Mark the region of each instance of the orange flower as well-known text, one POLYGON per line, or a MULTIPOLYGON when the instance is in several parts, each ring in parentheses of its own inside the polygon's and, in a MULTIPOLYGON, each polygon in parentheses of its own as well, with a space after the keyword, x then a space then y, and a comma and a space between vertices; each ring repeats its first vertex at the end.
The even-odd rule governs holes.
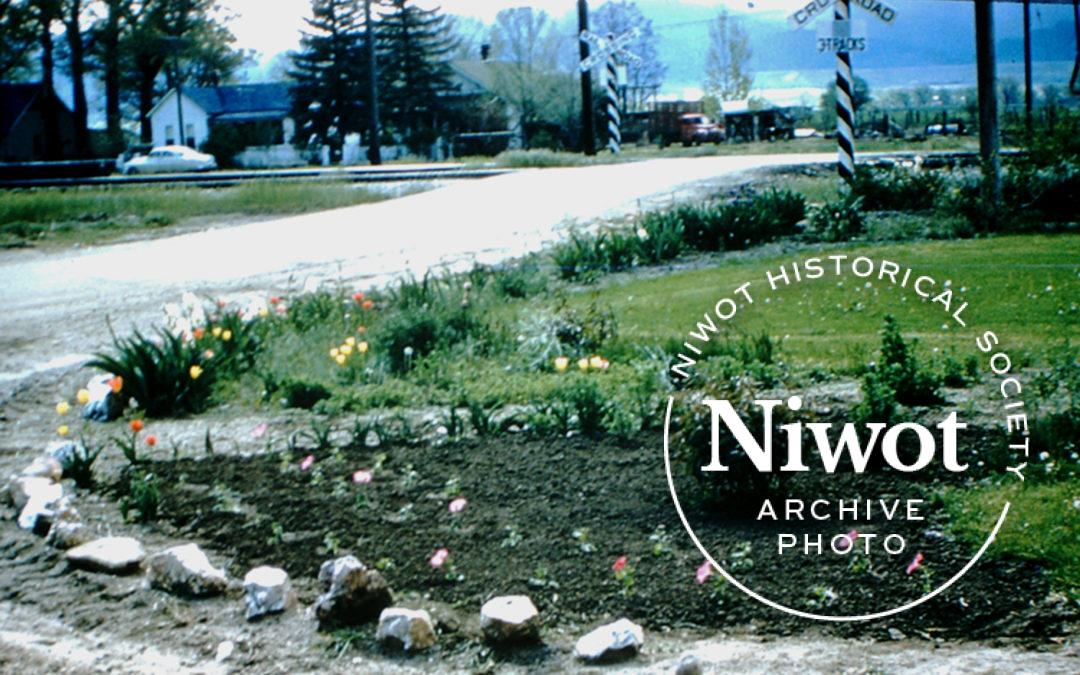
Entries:
POLYGON ((352 299, 358 304, 362 302, 365 298, 364 293, 360 292, 353 293, 352 299))
POLYGON ((152 447, 156 445, 157 439, 155 435, 151 434, 145 438, 145 442, 147 445, 152 447))
POLYGON ((144 424, 140 419, 136 419, 129 422, 129 425, 132 431, 136 433, 140 432, 144 428, 144 424))
POLYGON ((371 310, 374 306, 374 302, 370 300, 365 300, 362 304, 362 308, 365 310, 371 310))
POLYGON ((194 329, 193 334, 196 340, 200 339, 204 336, 205 332, 204 328, 199 327, 194 329))
POLYGON ((109 385, 113 393, 118 394, 120 393, 123 387, 123 378, 119 375, 115 375, 109 381, 109 385))
POLYGON ((366 333, 366 327, 362 325, 358 327, 356 332, 359 334, 363 334, 366 333))

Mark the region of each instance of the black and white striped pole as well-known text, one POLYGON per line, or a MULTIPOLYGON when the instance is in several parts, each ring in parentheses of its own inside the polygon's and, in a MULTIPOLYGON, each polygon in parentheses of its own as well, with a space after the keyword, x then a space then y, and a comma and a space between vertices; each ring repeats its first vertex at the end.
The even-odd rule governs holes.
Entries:
POLYGON ((640 58, 625 49, 640 33, 635 28, 617 37, 609 34, 605 39, 588 31, 581 31, 580 40, 590 45, 594 49, 589 57, 581 61, 580 68, 583 73, 603 64, 605 68, 605 78, 606 100, 605 112, 608 134, 608 147, 615 155, 621 152, 621 115, 619 107, 618 87, 619 83, 617 59, 621 58, 625 62, 640 62, 640 58))
MULTIPOLYGON (((853 79, 850 54, 847 50, 836 51, 836 102, 838 158, 838 173, 843 180, 850 182, 854 177, 855 148, 854 143, 854 124, 853 79)), ((850 0, 834 0, 834 17, 837 26, 845 25, 850 27, 850 0)))
MULTIPOLYGON (((621 116, 619 108, 618 89, 618 77, 615 53, 611 52, 606 63, 606 114, 608 137, 608 149, 617 156, 621 150, 621 116)), ((609 36, 609 40, 613 40, 613 36, 609 36)))

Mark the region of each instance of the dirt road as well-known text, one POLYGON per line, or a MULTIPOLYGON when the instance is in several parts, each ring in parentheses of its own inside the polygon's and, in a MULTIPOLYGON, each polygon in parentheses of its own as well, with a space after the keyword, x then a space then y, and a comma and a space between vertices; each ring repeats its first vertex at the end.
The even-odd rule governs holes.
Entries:
POLYGON ((146 326, 159 319, 161 303, 177 300, 184 289, 209 296, 252 289, 281 291, 301 286, 310 279, 336 280, 364 288, 408 272, 420 275, 434 267, 495 261, 537 250, 570 223, 622 215, 665 201, 706 181, 722 182, 758 168, 831 161, 832 155, 771 155, 659 160, 593 167, 534 170, 448 185, 435 190, 390 201, 151 240, 62 252, 10 251, 0 257, 0 383, 19 379, 32 371, 76 363, 107 343, 106 316, 120 332, 133 325, 146 326))

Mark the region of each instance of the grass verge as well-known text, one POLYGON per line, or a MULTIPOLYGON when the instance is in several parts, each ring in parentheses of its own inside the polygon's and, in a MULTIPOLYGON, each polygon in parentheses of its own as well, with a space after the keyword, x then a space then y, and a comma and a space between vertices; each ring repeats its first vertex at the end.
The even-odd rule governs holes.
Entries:
POLYGON ((348 182, 268 181, 248 182, 229 187, 209 188, 190 186, 140 186, 52 188, 0 191, 0 246, 11 247, 42 243, 96 243, 139 231, 146 231, 181 223, 188 219, 211 216, 240 216, 285 215, 324 210, 384 200, 387 194, 348 182))

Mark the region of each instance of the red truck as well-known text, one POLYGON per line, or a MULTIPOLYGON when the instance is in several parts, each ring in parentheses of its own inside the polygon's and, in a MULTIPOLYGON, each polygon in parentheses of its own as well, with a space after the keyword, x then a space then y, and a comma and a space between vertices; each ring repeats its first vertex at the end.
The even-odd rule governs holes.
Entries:
POLYGON ((679 101, 658 102, 651 116, 651 133, 654 138, 658 138, 663 145, 679 142, 686 146, 709 142, 718 143, 724 141, 726 137, 724 122, 714 121, 703 113, 700 102, 679 101))

